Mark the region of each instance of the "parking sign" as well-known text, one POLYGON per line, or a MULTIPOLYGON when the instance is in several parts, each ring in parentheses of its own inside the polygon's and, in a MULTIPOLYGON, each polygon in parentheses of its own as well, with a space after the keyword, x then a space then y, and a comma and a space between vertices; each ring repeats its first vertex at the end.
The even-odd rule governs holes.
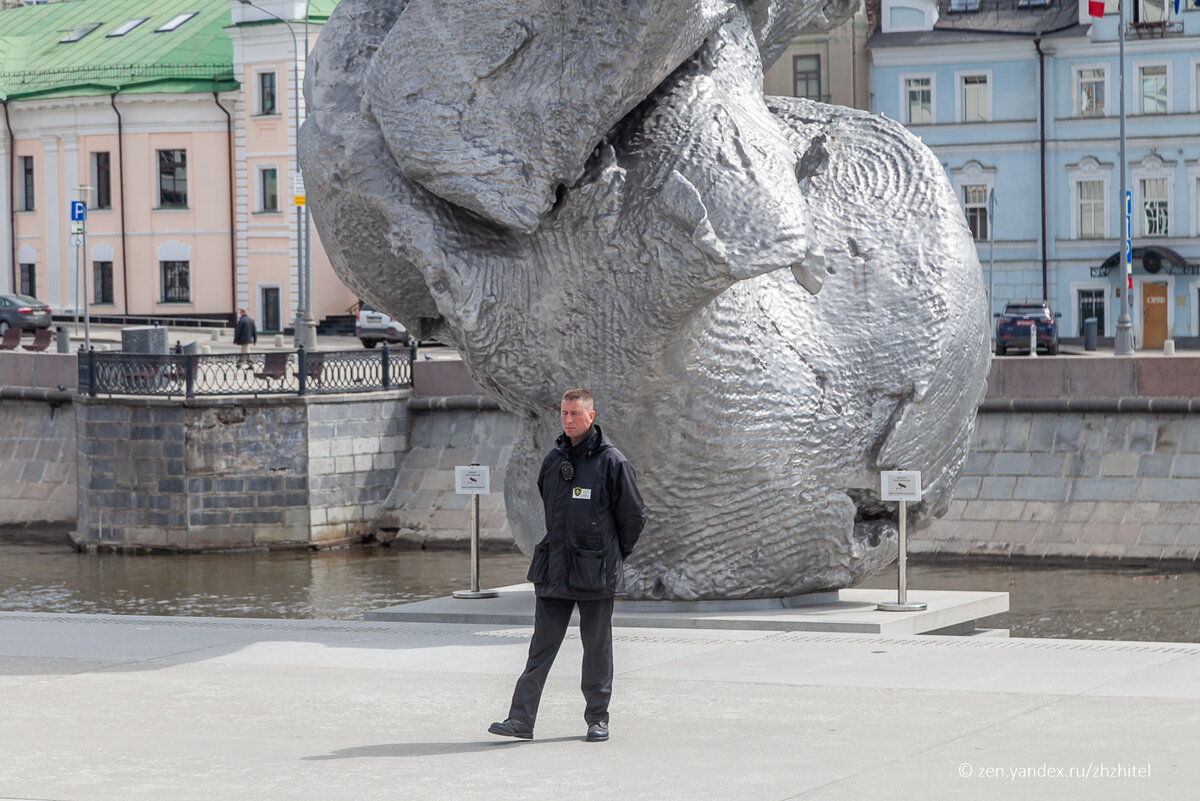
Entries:
POLYGON ((76 222, 81 222, 86 220, 87 214, 87 206, 85 201, 71 201, 70 209, 71 221, 76 222))

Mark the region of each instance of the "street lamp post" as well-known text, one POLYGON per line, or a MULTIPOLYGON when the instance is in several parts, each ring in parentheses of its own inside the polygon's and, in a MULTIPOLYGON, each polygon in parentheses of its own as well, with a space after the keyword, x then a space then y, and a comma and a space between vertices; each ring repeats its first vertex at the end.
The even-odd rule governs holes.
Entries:
MULTIPOLYGON (((311 271, 310 240, 311 224, 309 220, 307 202, 296 206, 298 293, 297 311, 294 323, 294 342, 296 346, 311 349, 316 345, 315 324, 311 311, 311 271)), ((295 161, 293 176, 299 175, 300 85, 299 75, 300 69, 299 45, 295 29, 289 21, 269 10, 249 0, 237 0, 243 5, 251 7, 281 22, 287 27, 293 42, 293 91, 292 102, 296 148, 293 154, 295 161)), ((293 189, 299 189, 299 182, 293 180, 293 189)), ((307 38, 305 51, 307 59, 307 38)), ((307 21, 307 7, 306 3, 306 25, 307 21)))
POLYGON ((1130 311, 1132 307, 1131 212, 1127 198, 1127 174, 1125 87, 1125 25, 1124 0, 1118 1, 1119 61, 1119 134, 1120 138, 1119 157, 1121 207, 1124 212, 1124 230, 1121 239, 1121 262, 1123 273, 1124 294, 1116 327, 1114 342, 1114 355, 1127 356, 1134 354, 1132 325, 1130 311))

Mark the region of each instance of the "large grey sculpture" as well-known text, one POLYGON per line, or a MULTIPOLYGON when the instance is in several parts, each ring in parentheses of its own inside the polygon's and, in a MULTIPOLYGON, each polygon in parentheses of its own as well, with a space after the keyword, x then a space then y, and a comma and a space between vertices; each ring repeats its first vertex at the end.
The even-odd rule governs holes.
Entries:
POLYGON ((518 544, 527 554, 543 532, 535 481, 542 454, 559 430, 557 410, 561 390, 582 385, 594 391, 603 428, 638 468, 650 523, 627 569, 631 597, 688 600, 787 596, 850 585, 890 563, 896 555, 896 512, 878 501, 880 469, 921 469, 927 500, 910 511, 916 524, 945 509, 965 455, 989 360, 987 315, 975 248, 942 168, 920 141, 886 118, 800 99, 762 97, 763 70, 798 32, 830 28, 850 16, 858 2, 786 0, 341 0, 310 59, 301 155, 313 214, 336 269, 350 288, 424 337, 453 343, 477 382, 524 421, 507 477, 504 497, 518 544))

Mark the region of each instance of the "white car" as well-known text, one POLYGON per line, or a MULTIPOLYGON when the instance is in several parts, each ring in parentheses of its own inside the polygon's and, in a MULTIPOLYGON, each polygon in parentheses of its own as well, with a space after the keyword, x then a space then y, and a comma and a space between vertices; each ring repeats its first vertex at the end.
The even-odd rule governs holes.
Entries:
POLYGON ((365 347, 372 348, 380 341, 408 344, 409 340, 409 334, 403 326, 386 314, 374 310, 371 306, 364 304, 357 317, 355 328, 356 335, 365 347))

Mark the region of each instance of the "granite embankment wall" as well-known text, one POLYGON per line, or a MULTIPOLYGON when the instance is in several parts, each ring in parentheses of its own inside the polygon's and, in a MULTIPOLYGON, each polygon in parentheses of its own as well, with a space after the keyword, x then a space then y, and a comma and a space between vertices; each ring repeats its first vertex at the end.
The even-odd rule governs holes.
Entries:
POLYGON ((72 396, 77 374, 76 359, 72 354, 10 352, 0 354, 0 524, 24 524, 36 526, 75 520, 76 515, 75 436, 75 414, 72 396))
POLYGON ((1200 356, 1175 357, 994 359, 987 397, 980 412, 970 452, 947 515, 909 538, 909 552, 929 557, 1043 561, 1200 564, 1200 356))
MULTIPOLYGON (((133 539, 173 547, 218 547, 230 539, 220 531, 240 530, 236 543, 323 542, 371 531, 421 547, 460 547, 468 541, 468 498, 453 492, 453 467, 475 462, 492 467, 492 494, 481 497, 481 526, 485 547, 512 548, 503 502, 504 473, 519 421, 479 393, 458 362, 417 362, 412 397, 396 397, 375 408, 361 398, 310 398, 300 406, 235 399, 205 405, 165 401, 140 405, 83 400, 75 407, 70 393, 47 387, 53 369, 43 365, 38 382, 25 364, 28 386, 4 386, 6 353, 0 356, 0 524, 75 519, 75 426, 84 427, 100 452, 87 455, 83 497, 88 517, 106 520, 86 535, 99 542, 135 501, 158 522, 130 534, 133 539), (182 442, 165 433, 183 428, 182 442)), ((920 557, 1200 564, 1200 356, 1173 357, 996 359, 962 477, 947 515, 924 530, 910 532, 910 552, 920 557)))
POLYGON ((184 402, 162 398, 76 398, 78 485, 76 545, 89 548, 140 548, 188 551, 329 545, 358 538, 369 522, 377 519, 393 482, 397 454, 406 450, 408 390, 357 395, 208 398, 184 402))

